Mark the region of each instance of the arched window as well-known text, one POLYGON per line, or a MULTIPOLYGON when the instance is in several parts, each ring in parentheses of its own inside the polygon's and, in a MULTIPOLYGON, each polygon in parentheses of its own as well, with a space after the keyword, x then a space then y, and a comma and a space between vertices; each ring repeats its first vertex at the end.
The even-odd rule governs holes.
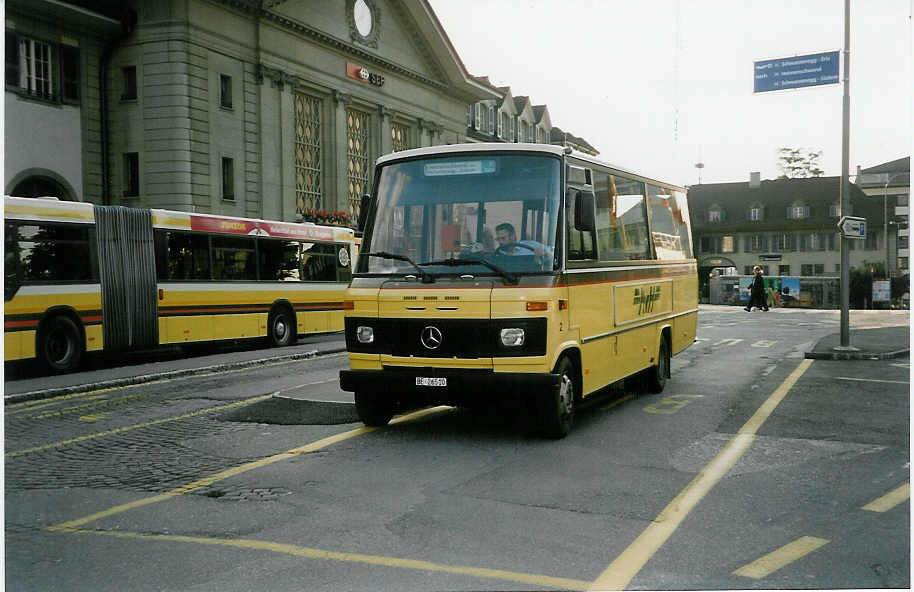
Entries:
POLYGON ((68 200, 70 197, 65 189, 57 182, 49 177, 39 176, 30 176, 17 184, 10 194, 13 196, 26 197, 38 197, 51 196, 56 197, 62 200, 68 200))

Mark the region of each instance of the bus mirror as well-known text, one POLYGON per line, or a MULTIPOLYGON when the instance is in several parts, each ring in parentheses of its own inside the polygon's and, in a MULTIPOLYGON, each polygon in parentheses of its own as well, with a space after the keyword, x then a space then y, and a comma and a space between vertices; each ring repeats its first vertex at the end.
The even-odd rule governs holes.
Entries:
POLYGON ((593 192, 587 191, 580 191, 574 190, 577 195, 577 199, 575 199, 574 224, 575 229, 579 231, 588 231, 593 232, 595 229, 594 206, 594 196, 593 192))
POLYGON ((369 194, 364 194, 361 199, 359 213, 357 223, 357 230, 361 232, 364 231, 367 220, 367 216, 370 205, 370 199, 371 199, 369 194))

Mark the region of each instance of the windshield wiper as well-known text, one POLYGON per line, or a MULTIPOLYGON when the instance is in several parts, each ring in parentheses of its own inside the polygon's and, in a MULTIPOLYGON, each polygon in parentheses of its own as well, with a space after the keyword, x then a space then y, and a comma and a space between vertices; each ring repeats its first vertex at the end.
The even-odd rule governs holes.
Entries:
POLYGON ((424 270, 410 258, 407 256, 382 251, 380 252, 376 252, 366 253, 370 257, 377 257, 387 259, 397 260, 406 262, 412 265, 419 273, 422 283, 434 283, 434 278, 424 270))
POLYGON ((475 265, 480 264, 494 271, 500 275, 511 284, 518 284, 518 279, 516 275, 482 258, 478 259, 460 259, 451 258, 442 260, 426 262, 418 264, 422 266, 434 265, 453 266, 458 266, 475 265))

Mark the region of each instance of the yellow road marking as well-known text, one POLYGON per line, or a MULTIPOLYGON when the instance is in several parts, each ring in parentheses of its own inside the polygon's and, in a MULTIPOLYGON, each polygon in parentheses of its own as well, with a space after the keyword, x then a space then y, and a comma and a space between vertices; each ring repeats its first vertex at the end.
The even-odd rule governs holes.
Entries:
POLYGON ((637 395, 634 393, 628 393, 622 397, 606 404, 598 408, 601 411, 605 411, 617 406, 623 403, 633 399, 637 395))
POLYGON ((906 500, 910 497, 910 483, 905 483, 887 494, 863 506, 862 509, 875 512, 885 512, 893 508, 906 500))
POLYGON ((757 579, 761 579, 827 544, 830 540, 808 536, 804 536, 734 571, 732 574, 757 579))
POLYGON ((446 564, 384 556, 355 553, 338 552, 265 541, 246 539, 227 539, 174 535, 149 534, 121 531, 102 531, 79 529, 66 529, 63 531, 76 534, 91 534, 129 539, 197 544, 274 552, 313 559, 328 560, 374 565, 388 567, 446 573, 515 582, 530 585, 541 586, 550 589, 586 590, 589 582, 585 581, 503 570, 446 564))
POLYGON ((623 590, 657 551, 675 531, 688 514, 739 459, 752 443, 758 430, 813 362, 804 359, 706 467, 671 501, 651 523, 603 572, 592 584, 591 590, 623 590))
POLYGON ((840 376, 835 378, 838 380, 854 381, 867 382, 888 383, 895 384, 910 384, 906 381, 887 380, 881 379, 859 378, 849 377, 840 377, 840 376))
POLYGON ((65 446, 77 443, 109 436, 138 429, 190 418, 210 413, 248 405, 273 397, 272 393, 239 401, 229 404, 200 410, 178 416, 165 418, 118 428, 34 447, 5 453, 5 458, 12 458, 28 454, 65 446))
POLYGON ((33 416, 30 416, 29 419, 45 419, 51 417, 55 417, 67 414, 72 412, 94 407, 101 405, 109 405, 113 403, 119 403, 138 399, 146 396, 142 394, 135 394, 111 399, 101 396, 93 397, 94 400, 83 404, 65 407, 54 410, 45 411, 33 416))
MULTIPOLYGON (((248 371, 268 367, 291 364, 303 361, 300 359, 263 363, 259 365, 234 369, 220 370, 203 374, 192 374, 181 376, 171 377, 140 383, 103 388, 44 399, 31 400, 7 405, 6 415, 12 415, 50 406, 63 401, 79 398, 97 398, 96 395, 116 390, 135 388, 165 383, 174 381, 208 377, 248 371)), ((335 357, 333 354, 322 357, 335 357)))
POLYGON ((83 415, 79 417, 79 421, 88 422, 98 421, 111 414, 108 411, 99 413, 83 415))
MULTIPOLYGON (((46 528, 50 531, 74 529, 99 519, 169 499, 210 485, 214 483, 251 470, 263 467, 294 456, 313 452, 334 444, 379 429, 370 427, 363 427, 334 435, 275 455, 240 465, 192 482, 161 494, 120 505, 77 519, 46 528)), ((410 421, 450 408, 446 407, 435 407, 414 412, 394 419, 392 424, 410 421)))

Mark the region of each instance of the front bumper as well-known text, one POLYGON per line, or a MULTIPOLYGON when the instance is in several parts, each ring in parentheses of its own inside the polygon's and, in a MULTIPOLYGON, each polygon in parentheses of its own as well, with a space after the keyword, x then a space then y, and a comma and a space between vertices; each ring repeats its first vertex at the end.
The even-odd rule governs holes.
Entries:
POLYGON ((363 395, 382 397, 403 406, 438 405, 470 406, 497 401, 512 401, 557 392, 560 386, 560 375, 548 373, 519 373, 495 372, 490 369, 458 369, 434 367, 401 367, 389 366, 381 370, 340 370, 340 386, 343 391, 358 392, 363 395), (417 386, 417 377, 428 378, 447 378, 447 386, 417 386))

